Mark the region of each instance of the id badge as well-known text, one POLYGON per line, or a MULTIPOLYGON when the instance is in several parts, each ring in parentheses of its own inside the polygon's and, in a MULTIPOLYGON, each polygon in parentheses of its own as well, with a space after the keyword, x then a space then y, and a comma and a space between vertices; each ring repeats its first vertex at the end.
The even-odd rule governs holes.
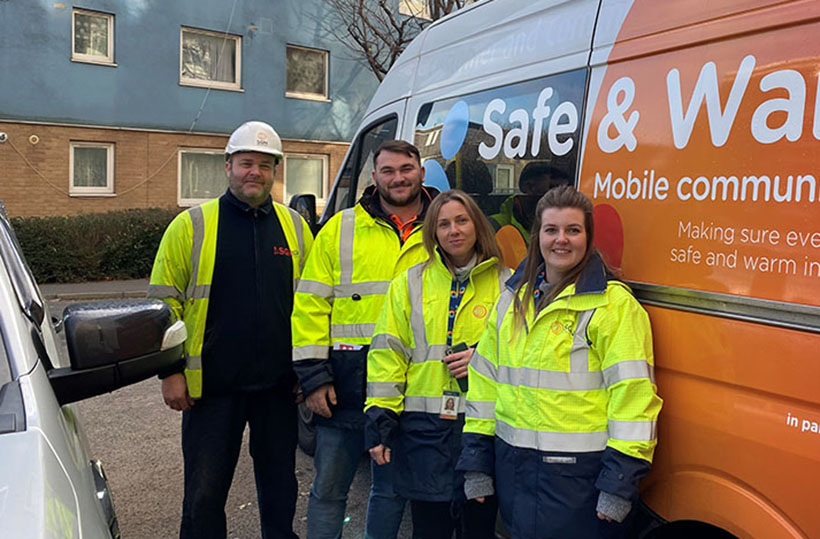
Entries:
POLYGON ((461 394, 453 391, 444 391, 442 397, 440 411, 440 418, 450 420, 456 420, 458 417, 459 403, 460 405, 461 394))

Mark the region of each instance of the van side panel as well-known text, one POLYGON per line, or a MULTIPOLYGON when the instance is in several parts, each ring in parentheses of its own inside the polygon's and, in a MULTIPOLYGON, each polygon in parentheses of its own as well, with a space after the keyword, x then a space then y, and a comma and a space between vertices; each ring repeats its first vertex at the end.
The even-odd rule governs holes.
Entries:
POLYGON ((820 137, 820 40, 820 2, 728 1, 663 3, 637 0, 631 4, 604 0, 600 16, 629 7, 615 41, 596 31, 579 184, 596 205, 596 244, 631 283, 646 306, 653 324, 658 388, 665 402, 659 423, 659 443, 653 472, 644 484, 643 500, 664 519, 706 521, 742 537, 820 537, 820 522, 811 493, 820 482, 820 365, 815 356, 820 343, 820 177, 816 166, 820 137))
POLYGON ((820 376, 820 364, 813 354, 820 343, 816 335, 656 307, 649 307, 657 361, 656 378, 665 405, 659 423, 659 443, 652 474, 644 481, 642 499, 653 510, 668 520, 695 520, 713 523, 740 537, 819 537, 820 527, 813 491, 820 480, 820 438, 816 383, 820 376))

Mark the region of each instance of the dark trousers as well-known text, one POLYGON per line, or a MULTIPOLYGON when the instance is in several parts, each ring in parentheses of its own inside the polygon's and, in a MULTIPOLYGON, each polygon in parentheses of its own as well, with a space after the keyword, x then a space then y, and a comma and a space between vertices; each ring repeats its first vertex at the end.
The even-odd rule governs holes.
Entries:
POLYGON ((253 460, 262 535, 266 539, 298 539, 292 530, 297 494, 297 483, 295 475, 295 451, 297 435, 296 408, 291 387, 201 398, 191 410, 183 413, 182 424, 182 445, 184 461, 184 490, 183 513, 180 534, 181 539, 226 538, 226 526, 225 505, 238 459, 246 422, 250 427, 250 453, 253 460))
POLYGON ((484 504, 471 500, 464 502, 431 502, 416 500, 411 500, 411 509, 413 528, 413 539, 452 539, 454 532, 457 539, 494 539, 495 524, 498 507, 496 496, 486 497, 484 504))

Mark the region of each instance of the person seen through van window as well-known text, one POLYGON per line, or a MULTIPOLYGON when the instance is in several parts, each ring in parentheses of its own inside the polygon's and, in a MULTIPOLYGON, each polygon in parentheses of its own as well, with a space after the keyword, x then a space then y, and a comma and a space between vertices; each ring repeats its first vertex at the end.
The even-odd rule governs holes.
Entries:
POLYGON ((571 183, 566 174, 556 166, 540 161, 533 161, 526 164, 519 177, 518 187, 521 193, 509 196, 501 205, 498 212, 490 216, 490 222, 496 232, 496 238, 502 252, 502 258, 508 267, 516 268, 526 254, 527 246, 533 221, 536 204, 546 191, 559 185, 571 183))
POLYGON ((366 441, 373 459, 379 466, 392 462, 395 492, 411 501, 414 538, 451 538, 455 530, 457 536, 471 539, 492 538, 496 513, 494 498, 482 504, 466 501, 463 491, 463 475, 454 469, 460 451, 468 365, 476 343, 509 272, 499 261, 492 229, 473 199, 458 189, 442 192, 431 204, 423 226, 423 241, 430 258, 397 276, 390 285, 382 312, 377 322, 367 360, 366 441))
POLYGON ((656 422, 662 403, 654 384, 652 338, 648 317, 625 284, 615 280, 593 246, 593 205, 587 197, 566 184, 548 191, 538 203, 525 265, 515 273, 493 309, 470 365, 466 423, 458 469, 466 472, 465 491, 467 498, 479 500, 496 492, 503 522, 517 539, 623 537, 640 480, 648 473, 656 444, 656 422))

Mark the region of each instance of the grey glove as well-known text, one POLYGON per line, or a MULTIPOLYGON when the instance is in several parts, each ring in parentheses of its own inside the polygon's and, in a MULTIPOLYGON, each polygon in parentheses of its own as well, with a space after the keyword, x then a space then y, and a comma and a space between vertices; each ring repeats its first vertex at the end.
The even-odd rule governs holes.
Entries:
POLYGON ((602 491, 600 491, 596 511, 621 524, 631 510, 632 506, 632 502, 619 496, 602 491))
POLYGON ((493 480, 491 476, 482 472, 474 471, 465 472, 465 480, 464 489, 466 497, 469 500, 477 498, 490 496, 494 494, 494 487, 493 480))

